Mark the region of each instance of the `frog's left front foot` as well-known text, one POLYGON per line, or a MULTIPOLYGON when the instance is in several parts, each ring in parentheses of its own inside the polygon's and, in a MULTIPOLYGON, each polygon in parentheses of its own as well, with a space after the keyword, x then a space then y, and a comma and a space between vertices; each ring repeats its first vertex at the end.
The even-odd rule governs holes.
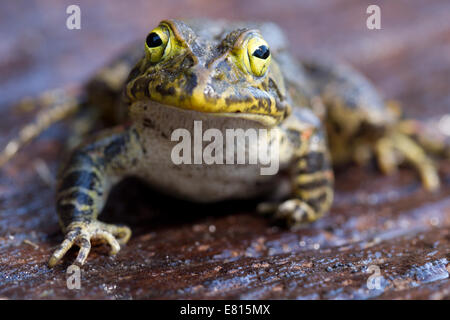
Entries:
POLYGON ((306 202, 299 199, 290 199, 280 204, 274 215, 275 220, 284 221, 290 228, 295 229, 301 226, 312 222, 320 218, 323 214, 322 212, 318 212, 310 205, 306 202))
POLYGON ((128 227, 122 226, 117 226, 94 220, 90 222, 76 222, 72 223, 68 226, 65 238, 59 248, 55 250, 48 263, 49 267, 53 267, 62 259, 65 254, 74 244, 80 247, 78 255, 74 264, 83 265, 91 249, 91 242, 100 243, 108 243, 111 247, 110 255, 116 255, 120 249, 120 244, 126 243, 129 239, 131 235, 131 231, 128 227))
POLYGON ((413 166, 419 173, 424 186, 427 190, 432 191, 439 190, 440 182, 436 167, 433 162, 428 156, 423 148, 411 138, 407 135, 395 129, 394 131, 379 139, 375 145, 375 152, 380 169, 386 174, 390 174, 396 171, 398 165, 404 162, 413 166))
POLYGON ((291 198, 279 204, 262 203, 257 208, 260 213, 265 214, 272 214, 276 220, 285 222, 290 228, 295 229, 307 224, 315 221, 320 218, 328 211, 332 204, 334 193, 333 191, 334 177, 333 171, 330 167, 328 151, 324 150, 316 149, 298 158, 294 163, 292 179, 292 191, 291 198))

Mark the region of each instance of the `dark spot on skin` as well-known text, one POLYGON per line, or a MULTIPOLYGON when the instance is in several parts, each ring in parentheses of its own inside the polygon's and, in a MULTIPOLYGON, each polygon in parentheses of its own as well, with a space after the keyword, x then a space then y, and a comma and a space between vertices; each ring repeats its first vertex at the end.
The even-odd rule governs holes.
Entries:
POLYGON ((299 189, 306 190, 310 190, 314 189, 328 185, 330 185, 330 180, 326 179, 317 179, 317 180, 306 183, 301 183, 297 184, 297 186, 299 189))
POLYGON ((85 153, 81 152, 73 154, 72 158, 69 164, 77 163, 78 164, 89 167, 92 167, 96 165, 94 161, 90 156, 85 153))
POLYGON ((269 91, 271 95, 275 95, 278 99, 278 100, 283 101, 285 100, 285 96, 284 93, 282 93, 275 82, 272 78, 269 78, 269 85, 268 89, 265 90, 268 91, 269 91))
POLYGON ((89 206, 93 205, 94 201, 92 198, 92 197, 85 193, 80 191, 74 191, 66 195, 64 195, 63 199, 69 199, 76 200, 77 203, 81 205, 89 205, 89 206))
POLYGON ((300 132, 297 130, 288 130, 287 133, 290 141, 293 142, 301 141, 300 132))
POLYGON ((249 108, 249 111, 255 111, 255 113, 258 109, 258 105, 254 104, 249 108))
POLYGON ((66 204, 62 205, 58 203, 57 206, 57 211, 63 222, 67 221, 68 222, 76 221, 82 218, 83 217, 91 216, 93 211, 91 210, 93 209, 84 210, 82 211, 78 209, 72 204, 66 204))
POLYGON ((162 95, 165 95, 165 91, 163 87, 161 86, 163 85, 157 85, 155 88, 156 91, 162 95))
POLYGON ((157 85, 155 88, 157 92, 161 94, 162 96, 173 95, 175 94, 175 90, 174 87, 170 87, 166 89, 161 85, 157 85))
POLYGON ((120 136, 108 145, 104 150, 104 154, 106 162, 110 161, 115 157, 123 152, 123 148, 124 149, 127 142, 127 138, 124 136, 120 136))
POLYGON ((58 190, 62 191, 76 186, 86 188, 90 190, 94 189, 95 184, 99 182, 99 179, 95 172, 84 170, 79 170, 68 173, 68 175, 63 178, 61 186, 58 190))
POLYGON ((140 136, 138 130, 134 129, 131 131, 134 136, 136 139, 137 140, 139 140, 140 136))
POLYGON ((319 213, 321 210, 321 206, 324 201, 326 201, 327 195, 328 194, 324 192, 319 196, 315 198, 307 200, 306 202, 313 208, 315 212, 319 213))
POLYGON ((242 101, 249 103, 253 101, 253 97, 249 96, 241 96, 235 95, 231 95, 225 98, 225 102, 227 106, 231 105, 237 102, 244 102, 242 101))
POLYGON ((264 104, 263 100, 259 100, 258 103, 259 108, 265 110, 266 109, 266 105, 264 104))
POLYGON ((151 128, 155 128, 155 125, 152 120, 148 118, 144 118, 143 123, 144 127, 151 128))
POLYGON ((149 82, 151 81, 148 81, 145 86, 144 88, 145 96, 149 98, 151 98, 151 93, 149 87, 149 82))
POLYGON ((81 229, 83 229, 81 227, 77 227, 72 230, 77 234, 81 233, 81 229))
POLYGON ((181 64, 181 69, 184 70, 188 69, 194 66, 194 62, 193 58, 189 55, 187 55, 183 60, 181 64))
POLYGON ((334 131, 336 134, 340 135, 342 132, 343 131, 341 125, 337 122, 333 121, 332 124, 334 131))
POLYGON ((298 173, 312 173, 323 170, 328 168, 326 165, 325 157, 323 153, 321 152, 312 152, 308 154, 299 158, 299 160, 306 160, 307 164, 305 169, 301 170, 298 170, 297 174, 298 173))
POLYGON ((131 97, 128 97, 133 100, 136 99, 139 93, 144 93, 147 97, 151 97, 151 95, 149 91, 148 84, 153 80, 150 78, 138 78, 134 83, 130 90, 131 92, 131 97))
POLYGON ((193 73, 186 75, 186 80, 185 91, 188 93, 186 94, 192 95, 193 91, 197 85, 197 76, 193 73))
POLYGON ((136 95, 139 91, 138 86, 137 87, 136 83, 131 87, 130 94, 131 96, 128 98, 135 99, 136 99, 136 95))
POLYGON ((136 78, 140 73, 140 71, 139 66, 135 66, 131 71, 126 81, 126 83, 130 82, 131 80, 136 78))
POLYGON ((254 97, 250 96, 246 95, 248 96, 245 96, 241 99, 244 101, 249 103, 253 101, 254 99, 254 97))

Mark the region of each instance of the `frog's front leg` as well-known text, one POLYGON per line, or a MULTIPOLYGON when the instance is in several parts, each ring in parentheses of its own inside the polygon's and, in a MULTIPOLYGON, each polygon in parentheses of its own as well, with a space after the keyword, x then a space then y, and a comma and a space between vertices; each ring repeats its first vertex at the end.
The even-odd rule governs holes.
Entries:
POLYGON ((275 213, 275 218, 286 221, 289 226, 295 228, 307 223, 310 223, 322 217, 330 208, 332 204, 334 192, 333 190, 334 176, 331 165, 326 138, 322 129, 313 127, 308 129, 292 128, 291 126, 289 136, 297 140, 297 148, 290 172, 290 177, 292 189, 292 193, 291 198, 281 203, 278 207, 275 213), (296 131, 299 134, 291 134, 296 131))
POLYGON ((58 263, 69 249, 74 245, 80 246, 80 250, 76 259, 76 264, 83 265, 91 249, 91 243, 95 242, 99 243, 106 242, 111 246, 110 254, 116 254, 120 248, 120 243, 126 243, 132 234, 128 227, 111 225, 98 221, 97 217, 104 205, 112 182, 130 173, 130 169, 136 166, 141 156, 142 151, 137 131, 132 127, 125 129, 121 127, 104 132, 91 143, 85 145, 75 150, 66 166, 61 173, 57 193, 57 211, 62 229, 65 234, 65 238, 61 245, 55 250, 48 263, 50 267, 58 263))

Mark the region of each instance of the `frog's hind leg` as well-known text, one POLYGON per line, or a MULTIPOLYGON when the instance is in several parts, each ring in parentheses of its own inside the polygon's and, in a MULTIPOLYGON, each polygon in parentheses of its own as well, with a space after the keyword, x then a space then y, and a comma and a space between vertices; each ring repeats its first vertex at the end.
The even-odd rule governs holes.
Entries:
POLYGON ((395 129, 399 132, 412 138, 429 153, 441 158, 450 159, 450 134, 444 131, 449 124, 450 116, 445 115, 437 119, 433 119, 422 121, 411 119, 403 119, 396 124, 395 129))
POLYGON ((432 191, 439 187, 439 179, 436 168, 428 155, 432 153, 431 144, 423 143, 413 137, 416 132, 418 137, 424 137, 417 129, 410 133, 412 127, 407 125, 408 121, 401 119, 401 113, 400 109, 384 101, 370 81, 361 74, 349 66, 324 60, 325 61, 310 61, 302 63, 313 87, 313 92, 321 98, 326 109, 326 120, 329 142, 334 165, 344 164, 352 161, 361 164, 366 164, 374 154, 383 173, 388 174, 395 172, 399 164, 404 163, 412 165, 419 173, 425 188, 432 191))
POLYGON ((378 160, 378 164, 383 173, 388 174, 395 172, 398 166, 403 162, 411 165, 416 169, 420 176, 423 184, 426 189, 432 191, 437 190, 440 185, 439 178, 435 164, 426 153, 434 153, 441 154, 446 150, 445 146, 436 142, 428 144, 426 138, 415 140, 411 132, 407 130, 403 127, 404 123, 400 121, 399 125, 395 126, 392 130, 383 137, 376 141, 375 148, 376 155, 378 160))
POLYGON ((22 147, 35 138, 53 124, 74 114, 80 110, 82 103, 80 96, 72 89, 68 89, 66 90, 52 90, 45 93, 36 99, 25 102, 28 104, 38 105, 40 109, 32 122, 24 126, 19 132, 17 136, 9 141, 0 153, 0 168, 15 155, 22 147))
POLYGON ((315 60, 313 61, 303 61, 302 64, 312 89, 312 99, 321 101, 326 110, 323 121, 326 125, 333 165, 342 165, 354 161, 360 164, 366 164, 373 154, 373 143, 361 134, 362 128, 367 132, 383 131, 385 127, 395 123, 399 115, 391 109, 386 107, 385 103, 369 80, 348 65, 327 60, 315 60))

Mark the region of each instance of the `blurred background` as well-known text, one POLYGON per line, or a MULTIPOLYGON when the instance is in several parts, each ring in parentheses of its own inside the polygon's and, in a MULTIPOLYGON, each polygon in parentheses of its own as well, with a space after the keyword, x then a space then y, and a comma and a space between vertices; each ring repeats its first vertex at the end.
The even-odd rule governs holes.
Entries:
POLYGON ((319 53, 325 53, 347 61, 359 68, 375 83, 387 97, 399 99, 412 110, 421 105, 420 112, 411 110, 411 115, 424 116, 449 110, 450 102, 448 92, 450 72, 450 3, 442 0, 417 0, 375 1, 381 8, 381 30, 368 30, 366 26, 367 8, 374 1, 362 0, 279 0, 275 1, 261 0, 253 1, 167 0, 163 1, 145 0, 133 1, 105 0, 96 1, 44 0, 27 0, 11 1, 7 0, 0 3, 0 106, 24 95, 34 95, 46 89, 83 81, 95 70, 103 65, 129 43, 141 39, 163 19, 200 17, 225 18, 236 20, 270 20, 279 24, 286 32, 294 54, 299 57, 319 53), (75 3, 81 7, 81 30, 67 30, 66 25, 66 7, 75 3), (428 111, 432 104, 433 111, 428 111))
MULTIPOLYGON (((107 222, 124 223, 131 226, 134 236, 115 258, 109 258, 106 247, 93 249, 83 270, 82 290, 67 291, 65 271, 77 253, 72 250, 61 265, 50 271, 45 264, 52 250, 62 239, 54 206, 54 180, 69 133, 67 122, 54 126, 25 148, 0 171, 0 298, 60 298, 133 299, 143 298, 324 299, 410 298, 429 299, 450 299, 449 261, 450 243, 450 164, 444 161, 439 165, 443 184, 441 190, 434 194, 424 192, 414 171, 403 169, 388 178, 374 168, 349 167, 337 173, 336 199, 330 214, 316 223, 296 232, 274 227, 270 221, 255 214, 254 204, 234 203, 205 206, 188 204, 159 195, 136 180, 125 182, 114 191, 102 217, 107 222), (380 266, 383 277, 381 290, 368 290, 368 267, 373 264, 380 266)), ((325 54, 350 63, 372 80, 386 98, 398 100, 408 116, 421 119, 437 119, 450 112, 450 1, 436 0, 320 0, 289 1, 285 0, 221 0, 150 0, 130 1, 108 0, 1 0, 0 5, 0 146, 4 146, 35 113, 14 111, 12 104, 25 96, 35 96, 45 90, 72 84, 81 84, 130 43, 142 40, 162 19, 204 17, 240 20, 270 20, 278 23, 287 34, 293 54, 298 57, 325 54), (366 7, 375 3, 381 7, 381 30, 368 30, 366 7), (81 30, 68 30, 66 8, 73 3, 81 7, 81 30)))

